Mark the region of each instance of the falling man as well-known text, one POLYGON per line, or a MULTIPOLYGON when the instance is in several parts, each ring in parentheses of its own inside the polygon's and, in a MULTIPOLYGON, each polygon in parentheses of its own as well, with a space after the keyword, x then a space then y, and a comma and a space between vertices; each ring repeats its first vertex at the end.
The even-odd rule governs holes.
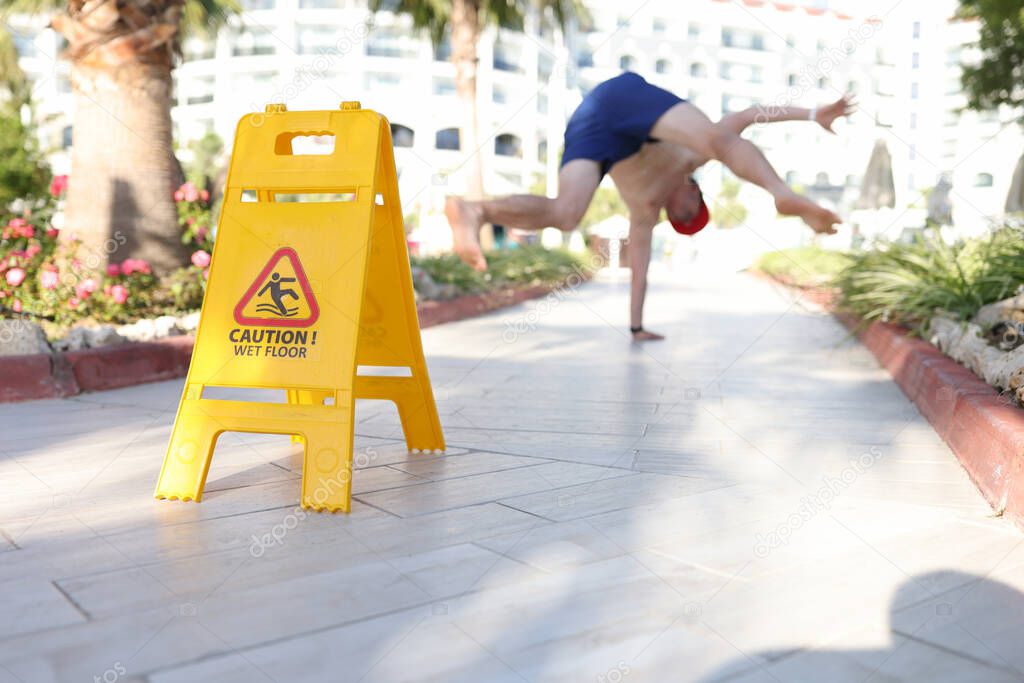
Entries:
POLYGON ((709 212, 692 173, 711 159, 719 160, 736 175, 769 191, 780 214, 800 217, 815 233, 834 234, 839 216, 790 190, 755 145, 740 136, 753 123, 805 120, 815 121, 830 133, 835 119, 852 113, 854 105, 849 95, 820 108, 776 107, 752 107, 712 122, 699 108, 668 91, 651 84, 635 73, 625 72, 595 87, 584 99, 567 124, 557 198, 522 194, 474 202, 449 196, 445 210, 453 232, 455 250, 464 261, 479 271, 487 269, 479 240, 479 228, 486 223, 537 231, 551 226, 569 232, 577 227, 605 173, 610 175, 630 212, 629 250, 632 273, 630 323, 633 340, 656 340, 664 337, 643 329, 642 316, 653 230, 663 208, 676 232, 692 235, 708 224, 709 212))

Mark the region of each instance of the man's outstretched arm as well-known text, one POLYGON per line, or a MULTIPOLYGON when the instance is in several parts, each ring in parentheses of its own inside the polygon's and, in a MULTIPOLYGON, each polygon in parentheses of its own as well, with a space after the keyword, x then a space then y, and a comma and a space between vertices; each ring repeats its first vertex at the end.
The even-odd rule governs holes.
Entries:
POLYGON ((832 234, 836 231, 832 226, 842 220, 834 213, 793 192, 778 175, 758 148, 725 125, 711 122, 703 112, 689 102, 681 102, 670 109, 658 119, 650 134, 658 139, 683 145, 707 158, 720 160, 736 175, 763 188, 774 197, 777 210, 784 215, 800 216, 815 232, 832 234))

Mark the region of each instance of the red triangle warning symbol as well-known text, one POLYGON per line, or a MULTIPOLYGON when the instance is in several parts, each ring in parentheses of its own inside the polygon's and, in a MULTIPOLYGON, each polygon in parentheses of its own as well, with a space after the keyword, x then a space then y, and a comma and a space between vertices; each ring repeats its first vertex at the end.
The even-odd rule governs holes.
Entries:
POLYGON ((288 327, 304 328, 313 325, 319 317, 319 308, 311 287, 296 252, 291 247, 284 247, 275 252, 237 304, 234 310, 234 318, 238 324, 249 326, 288 327))

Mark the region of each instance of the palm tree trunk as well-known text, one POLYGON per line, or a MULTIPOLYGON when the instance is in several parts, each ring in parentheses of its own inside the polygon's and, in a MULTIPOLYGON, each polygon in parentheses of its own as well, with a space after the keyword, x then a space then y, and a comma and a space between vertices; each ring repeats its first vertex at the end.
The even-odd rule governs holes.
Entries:
POLYGON ((82 260, 91 267, 130 257, 147 259, 157 273, 166 273, 186 263, 173 196, 179 168, 173 153, 170 111, 171 73, 168 64, 125 63, 114 69, 102 69, 73 63, 74 109, 71 169, 65 220, 65 233, 82 238, 86 250, 82 260))
MULTIPOLYGON (((469 167, 466 196, 471 199, 482 199, 484 195, 482 161, 481 157, 477 100, 478 45, 481 31, 480 18, 480 0, 453 0, 451 13, 452 43, 451 59, 456 71, 455 81, 456 91, 466 115, 460 136, 463 149, 470 155, 468 159, 469 167)), ((488 224, 481 229, 481 244, 484 249, 492 249, 494 245, 493 232, 488 224)))

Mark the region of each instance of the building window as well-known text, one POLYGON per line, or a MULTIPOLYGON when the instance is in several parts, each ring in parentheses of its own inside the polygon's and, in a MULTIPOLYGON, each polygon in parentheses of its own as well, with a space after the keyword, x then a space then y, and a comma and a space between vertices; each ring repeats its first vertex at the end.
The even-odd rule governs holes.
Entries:
POLYGON ((450 96, 456 94, 455 82, 453 78, 445 77, 435 77, 433 80, 433 94, 437 96, 450 96))
POLYGON ((738 80, 756 83, 761 82, 761 69, 759 66, 726 62, 720 63, 720 77, 725 80, 738 80))
POLYGON ((515 157, 522 158, 522 148, 520 139, 516 136, 511 134, 501 134, 496 137, 495 142, 495 154, 500 156, 515 157))
POLYGON ((742 31, 738 29, 722 29, 722 45, 725 47, 737 47, 748 50, 761 50, 765 49, 765 38, 759 33, 755 33, 752 31, 742 31))
POLYGON ((910 95, 912 99, 917 99, 919 95, 919 85, 916 81, 911 83, 910 95))
POLYGON ((788 86, 792 87, 798 85, 798 76, 795 74, 789 74, 787 78, 787 82, 788 86))
POLYGON ((706 78, 707 74, 706 67, 702 63, 696 62, 690 65, 690 76, 698 78, 706 78))
POLYGON ((401 30, 389 27, 375 29, 370 32, 366 44, 365 52, 368 56, 398 58, 417 58, 419 53, 419 42, 416 37, 401 30))
POLYGON ((692 41, 697 41, 700 37, 700 27, 697 25, 692 23, 688 25, 688 39, 692 41))
POLYGON ((448 128, 437 131, 435 138, 435 148, 441 150, 460 150, 460 133, 458 128, 448 128))
POLYGON ((547 81, 553 72, 554 64, 554 59, 545 52, 540 52, 538 55, 538 80, 543 81, 547 81))
POLYGON ((823 76, 818 79, 818 88, 823 90, 829 88, 829 80, 823 76))
POLYGON ((300 0, 299 7, 303 9, 331 9, 342 8, 344 4, 344 0, 300 0))
POLYGON ((451 54, 451 48, 450 37, 446 35, 442 40, 433 47, 434 60, 444 62, 449 61, 451 54))
POLYGON ((974 185, 976 187, 993 187, 993 175, 989 173, 983 173, 978 173, 975 178, 974 185))
POLYGON ((537 99, 537 110, 539 114, 548 114, 548 99, 547 95, 543 93, 539 93, 537 99))
POLYGON ((593 52, 585 49, 578 54, 577 59, 577 66, 581 68, 592 67, 594 66, 593 52))
POLYGON ((620 57, 619 62, 620 69, 627 71, 631 71, 636 69, 637 64, 637 60, 631 55, 625 54, 620 57))
POLYGON ((912 69, 918 69, 920 65, 920 54, 917 52, 912 52, 912 69))
POLYGON ((918 121, 916 112, 912 112, 910 115, 909 124, 909 129, 917 129, 917 121, 918 121))
POLYGON ((492 93, 492 101, 496 104, 507 104, 508 98, 507 91, 502 86, 494 85, 492 93))
POLYGON ((496 42, 494 46, 493 61, 493 66, 496 70, 515 73, 521 71, 521 57, 514 48, 500 42, 496 42))
POLYGON ((35 43, 36 34, 28 32, 20 32, 10 29, 13 36, 13 41, 18 57, 33 57, 37 55, 37 51, 35 43))
POLYGON ((799 172, 791 170, 786 172, 785 176, 785 180, 786 184, 792 187, 799 183, 799 172))
POLYGON ((914 39, 920 38, 921 32, 921 21, 914 21, 912 27, 912 33, 914 39))
POLYGON ((215 57, 215 46, 213 42, 196 38, 191 38, 185 41, 182 51, 184 61, 192 61, 204 59, 209 59, 215 57))
POLYGON ((69 125, 62 128, 62 147, 65 149, 71 148, 73 140, 72 130, 72 126, 69 125))
POLYGON ((546 162, 548 155, 548 145, 547 140, 541 139, 538 144, 538 160, 542 162, 546 162))
POLYGON ((214 101, 215 79, 212 75, 208 77, 199 77, 192 80, 191 87, 191 91, 186 100, 186 104, 191 105, 209 103, 214 101))
POLYGON ((255 28, 237 30, 235 35, 234 46, 232 52, 234 56, 271 55, 275 53, 274 38, 269 30, 255 28))
POLYGON ((398 73, 374 72, 370 72, 365 75, 365 86, 368 91, 383 88, 397 88, 401 86, 403 79, 398 73))
POLYGON ((669 74, 672 70, 671 66, 671 62, 667 59, 657 59, 655 66, 655 71, 660 74, 669 74))
POLYGON ((406 126, 396 123, 392 123, 390 127, 394 147, 410 148, 414 146, 414 139, 415 135, 413 130, 406 126))
POLYGON ((908 157, 911 162, 917 159, 917 153, 916 144, 909 144, 908 157))
POLYGON ((243 0, 242 7, 245 10, 268 10, 274 8, 274 0, 243 0))
POLYGON ((312 54, 320 52, 331 52, 337 39, 337 32, 331 27, 320 25, 300 25, 296 27, 299 54, 312 54))
POLYGON ((667 24, 665 20, 661 18, 654 18, 652 25, 652 31, 658 34, 665 33, 667 29, 667 24))

